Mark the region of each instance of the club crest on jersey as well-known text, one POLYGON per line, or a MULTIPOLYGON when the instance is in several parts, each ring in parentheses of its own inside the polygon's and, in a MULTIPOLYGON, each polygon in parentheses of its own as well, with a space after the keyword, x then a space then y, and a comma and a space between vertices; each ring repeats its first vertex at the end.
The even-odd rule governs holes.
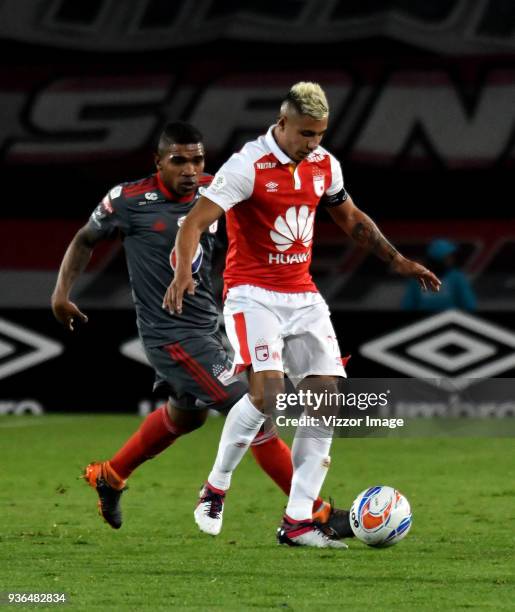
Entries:
POLYGON ((313 177, 313 183, 315 194, 319 197, 320 197, 324 194, 325 188, 325 175, 323 174, 314 174, 313 177))
MULTIPOLYGON (((192 275, 198 272, 201 266, 203 258, 203 249, 200 243, 197 248, 194 256, 192 262, 192 275)), ((175 245, 171 251, 170 258, 170 265, 175 273, 177 263, 176 250, 175 245)))
POLYGON ((259 344, 255 346, 255 351, 256 359, 259 361, 267 361, 269 358, 269 349, 267 344, 262 341, 257 341, 259 342, 259 344))

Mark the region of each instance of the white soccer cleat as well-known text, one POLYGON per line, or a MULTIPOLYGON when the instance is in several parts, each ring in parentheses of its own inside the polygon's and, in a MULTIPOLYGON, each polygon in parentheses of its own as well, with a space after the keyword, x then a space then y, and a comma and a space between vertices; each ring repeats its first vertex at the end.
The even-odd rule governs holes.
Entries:
POLYGON ((221 532, 223 520, 223 512, 225 492, 213 488, 207 483, 201 489, 198 503, 195 509, 194 514, 195 521, 201 531, 210 535, 216 536, 221 532))
POLYGON ((340 540, 333 539, 325 533, 322 526, 312 521, 294 521, 285 515, 282 523, 277 532, 277 539, 279 544, 286 544, 290 546, 307 546, 319 548, 333 548, 344 549, 348 548, 347 544, 340 540))

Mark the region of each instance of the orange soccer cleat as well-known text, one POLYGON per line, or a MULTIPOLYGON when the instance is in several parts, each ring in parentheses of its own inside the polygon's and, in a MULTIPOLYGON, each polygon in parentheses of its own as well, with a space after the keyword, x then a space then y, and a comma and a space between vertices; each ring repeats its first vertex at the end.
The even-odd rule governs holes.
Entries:
POLYGON ((108 461, 103 462, 91 462, 85 469, 83 475, 84 480, 93 488, 95 489, 99 497, 98 506, 99 513, 110 526, 115 529, 119 529, 122 524, 122 514, 120 504, 120 499, 123 492, 126 488, 126 481, 120 478, 111 467, 108 461))

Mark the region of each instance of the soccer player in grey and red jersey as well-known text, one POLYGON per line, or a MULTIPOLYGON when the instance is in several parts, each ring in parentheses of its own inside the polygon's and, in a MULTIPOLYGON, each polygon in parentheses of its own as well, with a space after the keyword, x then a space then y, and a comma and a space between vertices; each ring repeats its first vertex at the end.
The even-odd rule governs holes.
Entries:
MULTIPOLYGON (((273 385, 280 391, 284 374, 312 389, 337 391, 337 379, 346 376, 326 303, 318 292, 309 272, 315 211, 319 204, 326 207, 333 220, 358 244, 371 250, 401 275, 416 278, 423 287, 438 290, 440 282, 432 272, 419 264, 405 258, 386 240, 372 220, 356 206, 345 189, 340 164, 320 143, 328 125, 328 103, 319 84, 301 82, 292 87, 281 107, 278 122, 263 136, 247 144, 224 164, 185 221, 177 237, 178 266, 175 277, 165 296, 164 304, 171 311, 181 315, 183 295, 194 290, 190 267, 201 233, 226 212, 229 246, 224 277, 226 297, 224 311, 227 333, 235 351, 237 363, 250 369, 250 390, 233 408, 226 422, 215 463, 195 511, 195 518, 201 529, 211 532, 221 529, 222 513, 215 520, 208 514, 209 504, 203 501, 203 495, 224 494, 229 487, 232 473, 264 420, 267 409, 266 393, 273 385)), ((331 427, 314 426, 298 427, 292 449, 294 472, 289 500, 278 537, 280 543, 321 547, 345 547, 345 543, 330 540, 311 517, 311 505, 318 495, 329 465, 329 452, 333 432, 331 427)))
MULTIPOLYGON (((119 528, 122 522, 120 499, 127 478, 137 466, 166 449, 180 436, 202 426, 211 407, 225 412, 247 392, 247 384, 234 377, 234 367, 222 344, 218 331, 218 314, 211 281, 211 271, 217 221, 206 227, 196 245, 190 271, 196 287, 195 294, 185 296, 183 315, 180 319, 162 309, 162 298, 174 275, 175 263, 175 239, 179 228, 198 198, 200 187, 209 185, 212 177, 204 173, 204 150, 201 134, 191 125, 181 122, 167 124, 161 135, 155 157, 156 172, 147 178, 114 186, 95 209, 86 225, 78 231, 69 246, 62 262, 52 300, 54 316, 72 331, 75 318, 86 323, 87 318, 69 298, 74 283, 86 266, 95 247, 101 241, 118 233, 122 235, 135 304, 139 333, 149 361, 156 373, 156 384, 166 384, 170 397, 168 402, 146 417, 139 429, 109 461, 91 463, 85 470, 85 479, 98 492, 100 513, 112 527, 119 528)), ((291 483, 292 467, 290 450, 271 427, 256 436, 253 449, 257 462, 288 495, 291 483)), ((346 511, 335 512, 328 503, 318 498, 314 504, 315 518, 326 521, 338 530, 346 511)), ((219 506, 217 495, 210 506, 214 517, 219 506)))

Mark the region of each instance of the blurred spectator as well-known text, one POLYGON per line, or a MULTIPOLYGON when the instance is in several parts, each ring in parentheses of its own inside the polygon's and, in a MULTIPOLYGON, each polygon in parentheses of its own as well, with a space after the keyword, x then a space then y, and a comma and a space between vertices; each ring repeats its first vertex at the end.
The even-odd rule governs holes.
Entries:
POLYGON ((418 283, 412 279, 408 282, 401 306, 404 310, 440 311, 455 308, 472 311, 476 309, 476 298, 471 286, 464 273, 456 267, 455 258, 457 247, 453 242, 443 239, 436 239, 429 244, 427 251, 427 266, 441 279, 442 284, 438 293, 423 291, 418 283))

